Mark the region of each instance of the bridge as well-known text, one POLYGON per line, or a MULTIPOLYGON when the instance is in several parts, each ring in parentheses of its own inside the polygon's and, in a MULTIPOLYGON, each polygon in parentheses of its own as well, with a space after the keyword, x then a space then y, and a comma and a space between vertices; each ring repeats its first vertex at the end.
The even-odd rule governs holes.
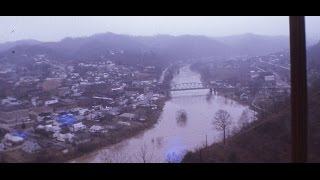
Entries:
POLYGON ((205 85, 202 83, 193 82, 191 83, 187 83, 175 84, 171 86, 171 91, 178 91, 193 90, 206 89, 210 89, 210 87, 205 85))
MULTIPOLYGON (((229 89, 233 89, 235 90, 239 88, 233 87, 219 87, 215 85, 206 85, 202 83, 193 82, 191 83, 186 83, 176 84, 172 85, 170 91, 181 91, 192 90, 207 89, 211 91, 211 92, 214 91, 220 90, 218 91, 229 89)), ((287 87, 261 87, 257 89, 262 90, 273 91, 282 90, 289 90, 290 92, 291 87, 289 86, 287 87)), ((246 87, 242 89, 256 89, 253 87, 246 87)))

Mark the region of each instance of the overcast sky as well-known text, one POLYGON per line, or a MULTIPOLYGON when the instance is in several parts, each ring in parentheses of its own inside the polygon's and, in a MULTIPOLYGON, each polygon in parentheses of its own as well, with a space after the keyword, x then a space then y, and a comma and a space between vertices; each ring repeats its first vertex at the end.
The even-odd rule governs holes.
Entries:
MULTIPOLYGON (((189 16, 102 16, 98 17, 92 16, 69 16, 65 17, 61 16, 38 16, 33 17, 27 16, 0 16, 0 42, 13 41, 24 39, 34 39, 42 41, 58 41, 66 37, 88 36, 97 33, 110 32, 122 34, 139 35, 150 35, 163 34, 180 35, 184 34, 214 36, 222 36, 246 33, 253 33, 265 35, 288 35, 288 17, 284 16, 281 17, 277 16, 266 17, 262 16, 189 16)), ((320 38, 320 16, 315 17, 307 17, 307 34, 320 38)))

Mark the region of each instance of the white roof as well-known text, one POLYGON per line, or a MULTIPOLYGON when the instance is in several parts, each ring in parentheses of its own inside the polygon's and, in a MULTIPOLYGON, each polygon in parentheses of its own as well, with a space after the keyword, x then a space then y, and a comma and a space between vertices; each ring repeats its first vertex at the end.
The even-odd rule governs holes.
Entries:
POLYGON ((102 126, 94 125, 89 129, 92 130, 102 130, 104 128, 102 126))
POLYGON ((72 126, 77 127, 81 127, 86 126, 81 123, 83 122, 80 122, 75 124, 72 126))
POLYGON ((8 133, 9 134, 6 134, 4 138, 13 142, 20 142, 24 140, 22 137, 14 136, 8 133))
POLYGON ((129 118, 134 118, 135 116, 135 114, 129 113, 124 113, 120 115, 120 117, 129 118))

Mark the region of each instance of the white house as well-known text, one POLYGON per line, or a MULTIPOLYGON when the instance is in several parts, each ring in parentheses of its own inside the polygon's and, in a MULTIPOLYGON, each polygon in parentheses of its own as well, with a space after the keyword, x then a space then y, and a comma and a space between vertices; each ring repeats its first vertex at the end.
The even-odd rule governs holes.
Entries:
POLYGON ((70 127, 70 131, 76 132, 82 130, 86 129, 86 126, 81 122, 74 124, 70 127))
POLYGON ((131 124, 128 122, 119 121, 118 124, 126 126, 130 126, 131 124))
POLYGON ((247 94, 243 93, 240 95, 240 99, 243 100, 248 100, 249 96, 247 94))
POLYGON ((60 130, 62 129, 58 126, 54 126, 50 124, 40 127, 42 126, 40 125, 36 128, 40 129, 44 129, 43 128, 48 132, 54 132, 54 133, 62 131, 60 130))
POLYGON ((128 121, 135 120, 136 119, 136 115, 131 113, 124 113, 120 115, 119 118, 121 118, 123 120, 130 120, 128 121))
POLYGON ((56 133, 52 136, 56 138, 57 138, 58 141, 64 142, 69 141, 67 142, 72 142, 72 141, 74 137, 74 135, 70 133, 64 134, 60 133, 56 133))
POLYGON ((9 133, 7 133, 4 137, 4 142, 6 142, 6 144, 11 146, 14 145, 22 143, 24 140, 24 138, 17 136, 15 136, 9 133))
POLYGON ((51 100, 45 101, 45 104, 46 106, 58 103, 58 100, 56 98, 55 100, 51 100))
POLYGON ((92 126, 91 126, 89 130, 91 133, 95 133, 104 131, 104 128, 102 126, 94 125, 92 126))
POLYGON ((266 82, 275 81, 275 76, 273 75, 268 75, 264 77, 264 78, 266 82))

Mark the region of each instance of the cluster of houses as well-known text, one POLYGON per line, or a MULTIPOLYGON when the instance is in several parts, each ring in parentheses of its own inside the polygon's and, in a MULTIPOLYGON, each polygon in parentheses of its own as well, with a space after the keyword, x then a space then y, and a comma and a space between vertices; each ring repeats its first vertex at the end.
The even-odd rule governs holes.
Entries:
POLYGON ((199 65, 203 69, 207 69, 208 71, 206 79, 208 84, 214 87, 217 87, 219 93, 219 88, 224 90, 220 90, 221 93, 225 95, 240 99, 242 101, 246 101, 253 100, 255 95, 260 95, 266 97, 274 97, 280 94, 286 94, 285 88, 289 87, 283 84, 288 81, 288 56, 284 53, 276 53, 268 55, 264 56, 257 56, 253 57, 243 56, 234 57, 227 60, 221 61, 213 61, 209 60, 199 65), (278 82, 281 77, 281 87, 278 82), (210 75, 211 73, 215 75, 210 75))
MULTIPOLYGON (((133 121, 142 123, 147 120, 146 114, 135 113, 136 110, 146 108, 152 110, 157 110, 157 101, 165 96, 159 93, 158 83, 158 79, 160 75, 157 68, 152 66, 142 67, 144 66, 131 67, 123 65, 117 65, 110 61, 105 62, 87 63, 79 63, 62 68, 58 66, 51 66, 51 72, 48 77, 34 76, 29 75, 20 77, 9 81, 10 75, 17 76, 14 70, 6 70, 2 69, 2 77, 8 78, 8 82, 11 82, 12 86, 8 86, 8 92, 10 96, 0 99, 0 128, 5 129, 7 133, 3 136, 0 135, 0 151, 6 151, 12 149, 22 149, 26 152, 32 153, 37 152, 50 143, 59 145, 63 144, 76 145, 90 142, 93 137, 98 136, 107 136, 109 132, 120 127, 130 127, 133 121), (23 133, 28 135, 21 136, 23 133), (20 134, 12 132, 19 132, 20 134), (15 93, 9 93, 11 91, 15 93)), ((41 56, 35 59, 37 64, 44 64, 48 63, 41 56)))

